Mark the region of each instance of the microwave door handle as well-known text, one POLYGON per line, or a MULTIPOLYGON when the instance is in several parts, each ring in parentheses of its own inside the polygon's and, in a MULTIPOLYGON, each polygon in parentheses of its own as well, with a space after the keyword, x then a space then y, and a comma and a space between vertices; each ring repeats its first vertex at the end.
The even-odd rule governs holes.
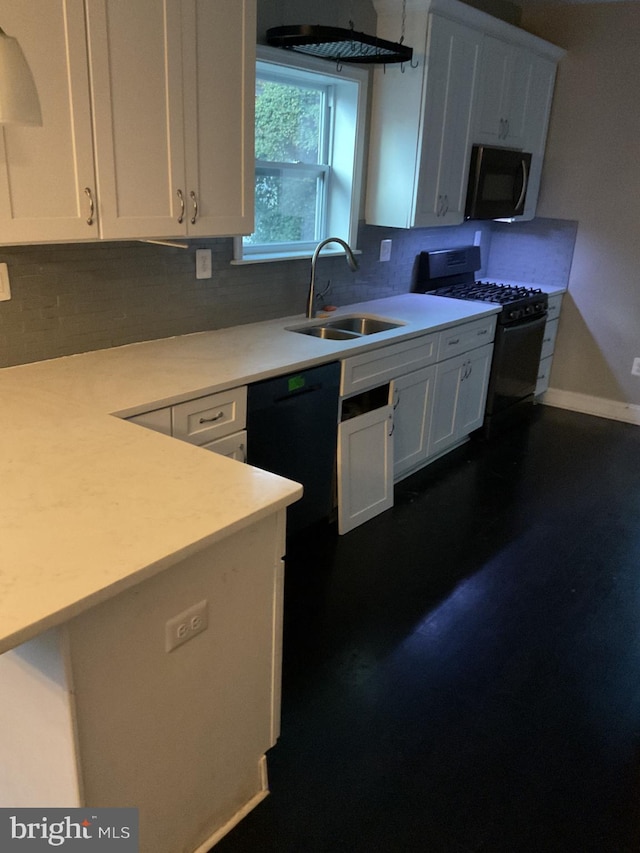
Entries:
POLYGON ((521 162, 523 177, 522 190, 519 198, 515 206, 516 212, 520 208, 524 201, 525 196, 527 188, 528 180, 528 172, 526 162, 523 158, 521 162))

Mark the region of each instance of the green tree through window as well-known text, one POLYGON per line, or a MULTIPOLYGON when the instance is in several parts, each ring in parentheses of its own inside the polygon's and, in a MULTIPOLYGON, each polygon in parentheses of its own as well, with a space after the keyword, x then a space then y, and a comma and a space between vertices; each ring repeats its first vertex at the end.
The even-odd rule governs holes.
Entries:
POLYGON ((280 244, 318 241, 322 222, 324 197, 328 167, 326 163, 325 116, 327 95, 325 87, 314 88, 293 83, 278 82, 258 77, 256 84, 255 127, 256 180, 255 185, 255 232, 244 241, 249 244, 280 244))

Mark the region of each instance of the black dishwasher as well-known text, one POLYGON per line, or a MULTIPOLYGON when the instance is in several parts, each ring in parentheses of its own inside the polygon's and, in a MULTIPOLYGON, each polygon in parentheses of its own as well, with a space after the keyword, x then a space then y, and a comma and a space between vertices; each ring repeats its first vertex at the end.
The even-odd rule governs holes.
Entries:
POLYGON ((304 488, 303 498, 288 508, 287 530, 288 536, 329 516, 332 511, 334 472, 335 468, 340 377, 340 363, 334 362, 320 366, 248 385, 247 432, 247 463, 301 483, 304 488))

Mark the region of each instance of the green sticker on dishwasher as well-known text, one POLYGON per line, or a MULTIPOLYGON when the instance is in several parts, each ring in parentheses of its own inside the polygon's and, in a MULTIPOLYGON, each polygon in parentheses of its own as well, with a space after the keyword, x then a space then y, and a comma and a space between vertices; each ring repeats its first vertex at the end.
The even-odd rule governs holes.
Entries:
POLYGON ((289 392, 296 391, 305 386, 305 378, 300 375, 288 378, 288 388, 289 392))

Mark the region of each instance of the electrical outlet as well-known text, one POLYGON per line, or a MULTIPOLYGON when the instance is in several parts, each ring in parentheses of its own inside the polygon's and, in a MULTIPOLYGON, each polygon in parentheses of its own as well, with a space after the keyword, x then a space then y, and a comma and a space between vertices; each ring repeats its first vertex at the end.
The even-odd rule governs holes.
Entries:
POLYGON ((208 628, 208 600, 203 600, 167 621, 165 627, 165 652, 171 652, 208 628))
POLYGON ((8 271, 8 267, 6 263, 0 263, 0 301, 6 301, 11 299, 11 291, 8 271))
POLYGON ((390 260, 391 255, 392 239, 382 239, 380 245, 380 250, 379 259, 381 262, 390 260))
POLYGON ((197 249, 195 254, 196 256, 196 279, 208 279, 212 278, 212 254, 210 249, 197 249))
POLYGON ((637 358, 634 358, 632 367, 631 371, 632 375, 639 376, 640 376, 640 357, 635 357, 637 358))

